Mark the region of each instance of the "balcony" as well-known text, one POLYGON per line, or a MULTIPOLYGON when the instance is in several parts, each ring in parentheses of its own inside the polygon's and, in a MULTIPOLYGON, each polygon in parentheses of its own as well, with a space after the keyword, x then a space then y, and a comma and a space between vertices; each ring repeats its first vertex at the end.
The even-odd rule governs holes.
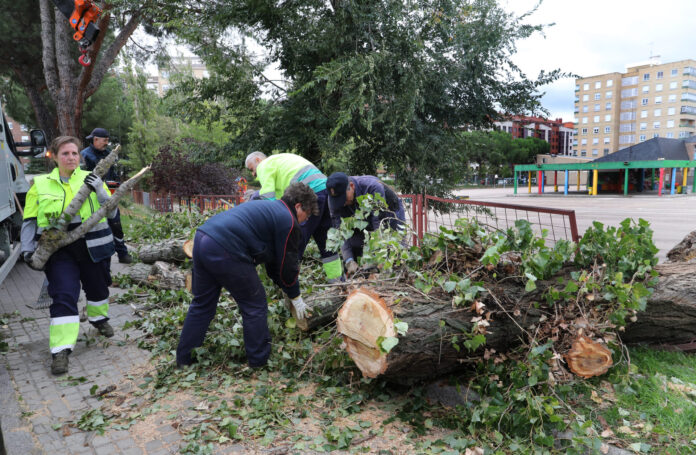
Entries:
POLYGON ((690 106, 681 106, 680 110, 680 114, 695 115, 696 115, 696 107, 690 106))
POLYGON ((692 124, 684 123, 680 124, 679 123, 679 128, 685 128, 692 129, 696 129, 696 125, 692 124))
POLYGON ((682 88, 691 89, 696 89, 696 81, 690 80, 684 80, 682 84, 682 88))
POLYGON ((692 67, 685 67, 684 70, 683 75, 688 76, 692 76, 696 77, 696 68, 692 67))

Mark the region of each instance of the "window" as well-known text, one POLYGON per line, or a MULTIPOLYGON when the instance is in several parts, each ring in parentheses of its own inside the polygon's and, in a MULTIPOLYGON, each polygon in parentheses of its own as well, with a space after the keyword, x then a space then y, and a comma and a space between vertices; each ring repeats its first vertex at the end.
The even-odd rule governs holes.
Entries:
POLYGON ((655 109, 654 112, 654 116, 661 116, 661 109, 655 109))
POLYGON ((668 107, 667 114, 670 115, 675 115, 675 109, 674 107, 670 107, 669 109, 668 107))
POLYGON ((663 79, 664 76, 664 72, 662 71, 658 71, 656 77, 658 79, 663 79))
POLYGON ((670 94, 668 97, 668 102, 675 102, 676 100, 676 94, 670 94))
POLYGON ((609 154, 609 150, 608 148, 604 148, 603 151, 604 156, 607 156, 609 154))
POLYGON ((576 84, 575 86, 575 90, 576 92, 580 90, 580 88, 579 84, 576 84))
POLYGON ((611 116, 610 114, 606 114, 604 118, 605 123, 606 122, 610 122, 611 120, 611 116))
POLYGON ((581 151, 581 156, 586 156, 586 151, 584 150, 581 151))
POLYGON ((635 112, 622 112, 620 115, 620 120, 635 120, 636 116, 635 112))
POLYGON ((670 81, 669 88, 672 89, 676 89, 677 87, 677 82, 675 81, 671 82, 670 81))
POLYGON ((622 78, 622 86, 635 85, 638 83, 638 77, 636 76, 632 76, 634 77, 628 77, 622 78))
POLYGON ((582 108, 582 112, 585 113, 589 112, 588 111, 588 105, 584 105, 582 108))
POLYGON ((674 128, 674 124, 675 124, 674 120, 668 120, 666 123, 666 127, 669 128, 674 128))
POLYGON ((581 130, 581 134, 587 134, 588 130, 588 128, 582 128, 581 130))
POLYGON ((583 117, 582 122, 583 124, 587 124, 588 122, 588 117, 583 117))
POLYGON ((648 114, 648 111, 646 110, 642 110, 640 116, 640 118, 647 118, 648 114))
POLYGON ((598 155, 598 149, 592 149, 592 155, 594 156, 598 155))
POLYGON ((678 74, 678 69, 671 69, 671 77, 677 76, 678 74))
POLYGON ((655 91, 662 91, 663 89, 663 84, 661 83, 655 85, 655 91))
POLYGON ((597 116, 593 116, 593 122, 596 123, 600 121, 600 116, 596 115, 597 116))
POLYGON ((607 80, 606 83, 606 87, 612 87, 613 85, 613 80, 607 80))
POLYGON ((660 129, 660 125, 661 126, 659 121, 655 121, 653 124, 653 129, 660 129))
POLYGON ((647 128, 647 123, 645 122, 641 122, 639 126, 639 129, 642 130, 646 130, 647 128))
POLYGON ((594 105, 594 111, 600 111, 601 106, 600 105, 599 103, 598 103, 594 105))
POLYGON ((651 74, 647 73, 643 75, 643 81, 649 81, 650 79, 650 75, 651 74))
POLYGON ((648 104, 648 98, 642 98, 641 102, 641 106, 642 105, 644 106, 648 104))
POLYGON ((631 123, 632 124, 620 124, 619 131, 622 132, 633 132, 635 129, 635 125, 631 123))
POLYGON ((582 139, 581 141, 581 145, 587 145, 587 139, 582 139))
POLYGON ((628 100, 626 101, 621 101, 621 110, 630 110, 635 109, 637 104, 636 100, 628 100))
POLYGON ((583 102, 587 102, 589 100, 589 96, 588 94, 584 94, 582 97, 582 100, 583 102))
POLYGON ((599 132, 599 127, 594 127, 593 130, 593 134, 598 134, 599 132))
POLYGON ((626 89, 621 91, 621 96, 622 98, 636 96, 637 94, 637 88, 633 88, 629 89, 626 89))
POLYGON ((642 142, 646 140, 646 135, 640 135, 639 137, 639 141, 642 142))
POLYGON ((666 137, 669 138, 674 138, 674 133, 672 132, 668 132, 667 134, 666 132, 666 137))
POLYGON ((595 90, 596 89, 600 89, 601 87, 601 81, 596 81, 594 85, 595 90))
POLYGON ((605 137, 603 140, 603 142, 605 145, 610 143, 610 139, 609 137, 605 137))
POLYGON ((611 102, 607 102, 605 105, 605 110, 611 110, 611 102))
POLYGON ((662 102, 662 96, 656 96, 655 99, 655 104, 661 104, 662 102))
POLYGON ((589 90, 589 83, 584 83, 583 86, 583 90, 589 90))
POLYGON ((30 140, 29 137, 30 136, 21 136, 21 142, 28 142, 30 140))
POLYGON ((682 138, 689 137, 689 132, 681 131, 683 132, 679 132, 679 137, 682 138))
POLYGON ((642 93, 649 93, 649 90, 650 86, 648 85, 646 85, 642 87, 642 93))
POLYGON ((8 128, 11 130, 13 127, 13 122, 8 122, 8 128))
POLYGON ((655 138, 659 137, 659 133, 654 133, 653 136, 653 138, 655 138))
POLYGON ((594 100, 596 101, 601 99, 601 94, 599 93, 595 93, 594 96, 594 100))
POLYGON ((611 128, 610 126, 606 126, 604 129, 605 134, 606 133, 610 133, 611 132, 611 128))
POLYGON ((598 145, 599 143, 599 138, 593 138, 592 140, 592 144, 594 145, 598 145))
POLYGON ((681 100, 683 101, 687 101, 696 102, 696 94, 692 93, 682 93, 681 100))
POLYGON ((611 91, 607 91, 606 93, 605 91, 605 98, 607 99, 611 99, 612 97, 612 93, 611 91))

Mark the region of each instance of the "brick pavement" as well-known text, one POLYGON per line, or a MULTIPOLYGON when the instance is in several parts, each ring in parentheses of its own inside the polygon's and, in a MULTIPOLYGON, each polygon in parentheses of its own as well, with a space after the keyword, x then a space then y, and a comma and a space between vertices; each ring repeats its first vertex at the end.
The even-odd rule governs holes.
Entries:
MULTIPOLYGON (((102 435, 73 428, 55 431, 52 426, 66 421, 77 420, 86 411, 100 407, 103 403, 90 395, 90 389, 96 384, 100 390, 109 385, 121 385, 130 371, 147 363, 149 353, 136 347, 138 332, 131 329, 127 332, 122 331, 123 323, 134 318, 128 305, 110 305, 111 322, 117 334, 111 339, 100 337, 95 329, 86 322, 81 323, 80 332, 75 350, 70 356, 68 375, 57 377, 50 373, 50 354, 48 348, 49 309, 38 310, 27 307, 35 304, 43 281, 44 274, 32 270, 20 260, 0 288, 0 314, 11 314, 8 325, 0 327, 0 331, 9 345, 9 352, 0 355, 0 418, 7 455, 59 454, 74 455, 87 454, 126 455, 178 453, 181 439, 176 431, 163 421, 148 441, 143 442, 141 437, 136 439, 129 431, 109 429, 102 435)), ((116 274, 122 267, 115 259, 112 263, 112 273, 116 274)), ((124 291, 116 288, 111 288, 111 296, 124 291)))

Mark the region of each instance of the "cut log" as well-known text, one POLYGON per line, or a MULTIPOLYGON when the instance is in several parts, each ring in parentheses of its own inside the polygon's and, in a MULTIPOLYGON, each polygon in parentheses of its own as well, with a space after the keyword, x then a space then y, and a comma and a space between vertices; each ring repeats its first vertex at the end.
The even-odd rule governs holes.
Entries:
POLYGON ((384 300, 368 289, 360 288, 352 292, 339 312, 337 320, 338 331, 343 335, 347 351, 366 377, 383 377, 400 382, 431 378, 460 369, 468 362, 479 360, 485 348, 503 352, 521 343, 524 338, 523 329, 539 322, 542 313, 533 307, 516 318, 501 312, 488 321, 480 318, 476 323, 477 314, 469 308, 453 308, 451 303, 407 303, 405 298, 396 303, 384 300), (459 348, 455 347, 453 336, 460 340, 476 326, 482 329, 486 325, 486 345, 471 353, 458 342, 459 348), (377 342, 380 337, 394 336, 394 322, 397 318, 409 325, 407 333, 398 337, 399 343, 388 353, 382 352, 377 342))
POLYGON ((675 344, 688 342, 696 339, 696 261, 660 264, 655 267, 659 275, 659 280, 654 292, 649 299, 645 311, 637 314, 637 321, 628 325, 622 337, 623 341, 630 344, 675 344))
POLYGON ((565 358, 570 370, 581 377, 588 378, 601 375, 607 372, 613 364, 611 351, 603 345, 584 336, 580 336, 573 344, 571 349, 565 356, 565 358))
MULTIPOLYGON (((297 319, 297 326, 304 331, 310 331, 331 323, 336 320, 337 313, 343 304, 347 295, 347 291, 345 286, 332 286, 324 290, 315 292, 304 299, 309 308, 308 314, 305 319, 297 319)), ((296 317, 293 306, 289 305, 292 316, 296 317)))
POLYGON ((179 239, 169 239, 167 240, 150 244, 144 244, 139 247, 137 251, 138 257, 143 263, 149 264, 153 264, 158 261, 171 262, 183 262, 188 257, 184 248, 185 242, 179 239))
POLYGON ((189 239, 184 242, 183 247, 184 252, 188 258, 192 258, 193 256, 193 251, 194 241, 193 239, 189 239))
POLYGON ((150 286, 159 289, 179 290, 184 289, 191 291, 192 276, 190 272, 181 270, 171 264, 163 262, 156 262, 155 264, 151 264, 136 263, 126 268, 121 274, 129 276, 136 283, 150 286))
POLYGON ((690 260, 696 258, 696 231, 693 231, 686 235, 683 240, 670 250, 667 254, 668 260, 672 262, 685 262, 690 260))

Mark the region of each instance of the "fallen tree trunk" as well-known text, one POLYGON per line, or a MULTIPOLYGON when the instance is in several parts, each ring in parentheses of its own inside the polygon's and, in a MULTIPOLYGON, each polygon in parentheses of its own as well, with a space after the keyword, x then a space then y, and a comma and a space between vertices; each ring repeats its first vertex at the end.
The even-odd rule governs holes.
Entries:
POLYGON ((696 339, 696 261, 661 264, 655 267, 659 274, 659 280, 654 292, 650 297, 644 312, 638 313, 636 321, 628 325, 622 337, 623 342, 634 344, 671 344, 688 342, 696 339))
POLYGON ((136 283, 153 287, 158 289, 177 290, 181 290, 185 289, 191 292, 192 277, 190 272, 184 271, 179 269, 174 265, 163 262, 157 262, 151 265, 149 264, 137 263, 132 265, 123 270, 121 274, 127 276, 136 283))
POLYGON ((139 247, 137 251, 139 260, 147 264, 153 264, 158 261, 171 262, 182 262, 189 257, 184 249, 185 240, 177 239, 171 239, 151 244, 144 244, 139 247))
POLYGON ((538 323, 542 316, 542 312, 532 307, 519 316, 503 313, 491 313, 488 318, 477 316, 477 312, 465 307, 453 307, 451 303, 431 302, 424 301, 414 302, 403 299, 398 303, 388 302, 374 292, 364 288, 359 288, 351 293, 339 312, 337 323, 338 331, 344 336, 345 348, 365 377, 383 377, 401 381, 430 378, 460 369, 466 364, 480 359, 485 349, 494 349, 498 352, 504 352, 524 342, 526 329, 538 323), (380 340, 396 336, 395 319, 408 324, 407 334, 398 337, 398 344, 387 353, 380 349, 380 340), (471 352, 464 347, 466 333, 485 332, 486 344, 471 352))

